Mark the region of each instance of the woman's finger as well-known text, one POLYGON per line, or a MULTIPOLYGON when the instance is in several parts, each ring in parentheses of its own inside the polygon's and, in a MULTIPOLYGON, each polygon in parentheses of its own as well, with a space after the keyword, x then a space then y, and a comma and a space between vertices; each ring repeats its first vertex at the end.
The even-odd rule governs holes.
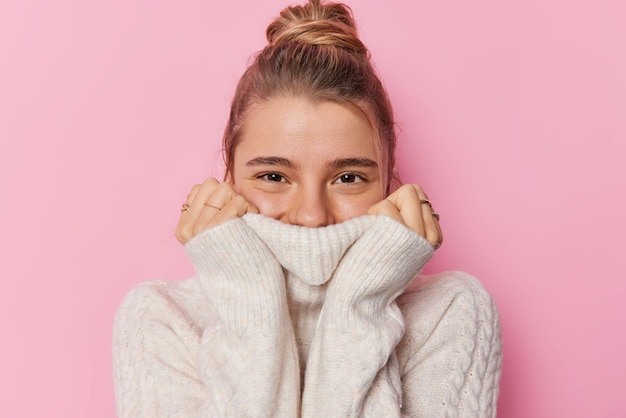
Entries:
POLYGON ((438 220, 438 215, 434 211, 426 193, 421 188, 419 185, 408 184, 402 186, 384 200, 371 207, 368 213, 373 214, 383 214, 392 217, 423 237, 437 249, 443 241, 443 237, 438 220))
POLYGON ((397 221, 403 224, 405 224, 401 216, 394 203, 392 203, 390 199, 385 199, 370 207, 367 213, 371 215, 384 215, 388 216, 397 221))
POLYGON ((185 205, 190 206, 201 187, 201 184, 197 184, 192 187, 192 188, 185 200, 185 205))
POLYGON ((419 185, 412 185, 414 188, 419 198, 422 209, 422 215, 424 222, 425 235, 424 236, 436 249, 439 248, 443 241, 443 237, 439 223, 438 215, 434 211, 432 204, 429 200, 428 196, 419 185))
POLYGON ((220 182, 214 178, 207 178, 202 184, 195 195, 192 201, 187 203, 190 205, 189 212, 190 215, 194 215, 193 217, 197 219, 199 215, 203 210, 204 204, 220 185, 220 182))
POLYGON ((247 213, 259 213, 258 209, 241 195, 235 194, 233 198, 217 211, 207 224, 204 225, 204 229, 211 228, 233 219, 240 217, 247 213))
POLYGON ((211 194, 206 197, 203 201, 198 203, 200 208, 200 212, 193 226, 193 235, 199 235, 198 234, 211 226, 214 226, 222 222, 214 223, 212 221, 222 210, 237 194, 229 184, 224 182, 218 184, 213 190, 211 194))
POLYGON ((259 213, 258 209, 235 191, 228 182, 220 182, 210 177, 200 185, 195 185, 189 194, 181 210, 181 216, 176 231, 176 236, 179 241, 184 244, 203 231, 234 218, 242 216, 246 213, 259 213))
POLYGON ((176 236, 179 242, 184 244, 191 239, 195 235, 194 230, 194 226, 202 213, 203 207, 203 203, 215 189, 219 183, 215 178, 208 178, 200 185, 193 186, 181 210, 181 215, 176 230, 176 236))
POLYGON ((394 193, 396 206, 402 217, 406 226, 425 238, 427 238, 424 218, 423 213, 424 210, 428 211, 430 209, 424 207, 421 203, 421 199, 416 188, 412 185, 403 185, 394 193))

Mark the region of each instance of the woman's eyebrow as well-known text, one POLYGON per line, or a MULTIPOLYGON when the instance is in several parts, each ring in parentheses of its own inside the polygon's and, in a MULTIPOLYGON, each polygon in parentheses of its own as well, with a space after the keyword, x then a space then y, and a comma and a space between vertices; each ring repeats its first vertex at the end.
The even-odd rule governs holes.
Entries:
POLYGON ((379 166, 375 161, 368 158, 344 158, 342 159, 337 159, 332 161, 327 164, 328 167, 332 169, 340 169, 348 167, 370 167, 375 168, 379 166))
POLYGON ((246 162, 246 166, 252 167, 257 166, 281 166, 286 167, 292 169, 297 169, 297 165, 292 161, 286 158, 273 156, 260 156, 252 159, 246 162))

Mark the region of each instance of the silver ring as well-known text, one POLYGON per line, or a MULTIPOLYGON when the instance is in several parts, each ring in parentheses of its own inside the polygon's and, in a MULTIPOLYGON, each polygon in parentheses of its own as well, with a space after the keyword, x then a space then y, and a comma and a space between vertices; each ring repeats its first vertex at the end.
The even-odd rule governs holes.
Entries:
POLYGON ((433 218, 435 218, 438 222, 440 219, 440 215, 438 213, 434 212, 431 213, 431 214, 433 218))
POLYGON ((439 247, 440 249, 441 243, 437 242, 433 244, 432 245, 434 250, 437 250, 439 247))
POLYGON ((190 205, 186 203, 185 203, 183 204, 182 205, 180 210, 182 214, 182 212, 186 212, 189 211, 190 207, 190 205))

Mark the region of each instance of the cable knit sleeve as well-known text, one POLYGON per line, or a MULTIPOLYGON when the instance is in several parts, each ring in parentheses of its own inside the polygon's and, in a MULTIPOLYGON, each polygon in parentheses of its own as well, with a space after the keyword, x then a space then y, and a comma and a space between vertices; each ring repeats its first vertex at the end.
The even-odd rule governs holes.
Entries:
POLYGON ((480 418, 495 417, 502 357, 499 315, 494 301, 481 284, 474 277, 462 272, 446 272, 427 278, 424 284, 417 279, 415 289, 405 292, 397 301, 406 320, 406 333, 396 349, 401 370, 404 403, 403 412, 412 417, 441 417, 480 418))
POLYGON ((187 317, 188 313, 177 310, 175 300, 167 295, 155 295, 154 290, 141 286, 129 296, 118 312, 115 328, 114 356, 118 412, 121 417, 194 416, 297 416, 300 402, 299 369, 294 335, 288 312, 283 271, 266 246, 240 218, 203 232, 188 243, 186 249, 196 272, 194 283, 206 316, 203 327, 187 317))
POLYGON ((426 240, 396 221, 384 216, 379 216, 369 229, 355 242, 342 259, 329 284, 325 301, 312 344, 307 364, 303 396, 302 417, 324 416, 333 417, 387 417, 400 416, 402 393, 398 363, 393 351, 405 332, 403 318, 395 300, 431 257, 433 253, 432 247, 426 240))

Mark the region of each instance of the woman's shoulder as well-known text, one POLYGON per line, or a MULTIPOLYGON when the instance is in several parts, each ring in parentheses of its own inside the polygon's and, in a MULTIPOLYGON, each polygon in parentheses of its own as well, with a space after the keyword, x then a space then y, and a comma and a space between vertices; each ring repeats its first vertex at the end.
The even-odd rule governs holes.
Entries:
POLYGON ((409 323, 416 316, 424 317, 432 315, 439 316, 443 315, 444 311, 457 310, 459 315, 464 315, 471 317, 479 314, 491 316, 498 315, 495 301, 479 280, 470 274, 460 271, 449 271, 430 275, 418 275, 398 299, 397 302, 405 318, 409 323))
POLYGON ((153 321, 157 322, 175 320, 183 320, 189 323, 194 323, 205 314, 200 312, 205 304, 202 303, 201 294, 198 290, 198 284, 196 278, 190 278, 184 280, 172 282, 158 280, 139 283, 126 294, 117 310, 115 318, 115 324, 153 321))
POLYGON ((484 298, 491 299, 491 297, 480 281, 475 277, 463 271, 448 271, 430 275, 418 275, 405 290, 398 300, 398 303, 406 304, 415 298, 421 295, 428 295, 433 298, 435 294, 446 295, 450 298, 461 297, 470 295, 484 299, 484 298))
POLYGON ((466 273, 454 271, 428 276, 419 276, 398 301, 405 320, 405 334, 396 348, 396 352, 403 382, 405 409, 412 411, 421 411, 434 406, 440 407, 442 416, 446 411, 456 414, 463 410, 475 412, 476 416, 495 416, 495 401, 497 397, 502 357, 501 332, 498 312, 492 297, 476 278, 466 273))
POLYGON ((135 285, 124 297, 120 306, 123 307, 129 305, 146 305, 163 303, 160 301, 173 301, 185 296, 195 287, 194 278, 184 279, 185 280, 176 281, 154 280, 142 282, 135 285))
POLYGON ((500 342, 500 328, 499 315, 495 301, 479 280, 467 273, 458 271, 451 271, 428 276, 418 276, 397 300, 405 321, 405 335, 400 345, 404 363, 417 350, 429 341, 437 346, 450 344, 454 340, 461 346, 475 346, 478 339, 493 349, 498 349, 500 342))

